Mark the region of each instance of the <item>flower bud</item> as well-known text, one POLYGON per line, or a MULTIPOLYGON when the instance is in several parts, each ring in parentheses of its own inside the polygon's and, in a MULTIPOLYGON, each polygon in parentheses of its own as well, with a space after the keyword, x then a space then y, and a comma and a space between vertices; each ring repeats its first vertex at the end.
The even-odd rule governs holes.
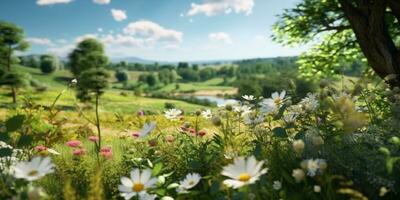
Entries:
POLYGON ((300 139, 298 140, 293 141, 292 145, 293 149, 296 153, 301 154, 303 151, 305 147, 305 142, 304 144, 303 140, 300 139))
POLYGON ((212 121, 212 123, 216 126, 221 126, 222 124, 222 122, 220 118, 218 117, 213 117, 211 121, 212 121))

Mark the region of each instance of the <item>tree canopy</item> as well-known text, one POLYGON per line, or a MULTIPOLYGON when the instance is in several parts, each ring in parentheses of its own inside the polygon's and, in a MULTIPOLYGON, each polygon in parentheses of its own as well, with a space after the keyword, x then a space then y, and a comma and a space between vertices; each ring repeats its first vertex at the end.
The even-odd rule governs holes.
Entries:
POLYGON ((304 76, 313 77, 317 75, 321 77, 336 73, 341 69, 343 63, 358 60, 366 61, 381 79, 393 74, 397 77, 388 81, 392 85, 400 85, 400 57, 399 50, 400 28, 399 24, 400 16, 400 2, 396 0, 384 0, 380 1, 370 0, 303 0, 293 8, 285 10, 279 17, 279 19, 274 25, 274 40, 286 45, 307 44, 312 46, 311 50, 301 55, 299 59, 299 68, 304 76))

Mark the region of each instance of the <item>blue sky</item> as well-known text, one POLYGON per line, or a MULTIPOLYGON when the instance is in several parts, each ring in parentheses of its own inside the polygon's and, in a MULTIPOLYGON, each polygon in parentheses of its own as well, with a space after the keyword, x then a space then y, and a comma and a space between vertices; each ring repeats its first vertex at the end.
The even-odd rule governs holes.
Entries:
POLYGON ((271 32, 271 26, 276 20, 276 15, 282 12, 284 8, 291 8, 297 0, 156 0, 0 0, 0 19, 13 22, 25 29, 26 36, 31 43, 28 53, 52 53, 62 56, 67 55, 76 44, 84 38, 91 37, 96 38, 104 43, 108 55, 114 58, 131 56, 162 61, 182 61, 205 60, 235 59, 297 55, 306 49, 305 47, 288 48, 272 42, 270 38, 271 32))

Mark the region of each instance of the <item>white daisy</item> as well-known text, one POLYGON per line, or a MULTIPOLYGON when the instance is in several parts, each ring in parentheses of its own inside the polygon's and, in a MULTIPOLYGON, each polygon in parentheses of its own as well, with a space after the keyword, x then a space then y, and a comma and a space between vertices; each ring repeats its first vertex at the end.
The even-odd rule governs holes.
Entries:
POLYGON ((145 192, 141 193, 139 193, 139 200, 155 200, 157 197, 157 195, 151 194, 149 194, 145 192))
POLYGON ((246 105, 241 105, 243 106, 234 106, 233 108, 234 112, 235 112, 242 115, 242 116, 250 112, 251 112, 251 107, 250 107, 246 105))
POLYGON ((267 114, 270 113, 275 112, 281 107, 285 100, 286 92, 284 89, 281 93, 276 92, 272 93, 271 97, 272 98, 264 99, 260 102, 261 110, 262 112, 267 114))
POLYGON ((180 193, 187 193, 187 189, 188 190, 192 188, 198 184, 201 179, 201 176, 197 173, 191 173, 187 174, 184 180, 180 181, 179 186, 177 189, 177 192, 180 193))
POLYGON ((311 112, 316 110, 317 109, 319 105, 318 101, 316 97, 316 94, 308 93, 306 97, 301 100, 299 104, 303 107, 305 111, 311 112))
POLYGON ((252 101, 256 99, 253 95, 243 95, 242 98, 248 101, 252 101))
POLYGON ((327 165, 325 160, 321 159, 307 159, 309 160, 304 160, 301 164, 303 168, 307 170, 307 175, 313 177, 318 173, 321 173, 326 169, 327 165))
POLYGON ((182 113, 182 111, 174 108, 172 109, 168 109, 170 110, 165 111, 165 117, 170 120, 174 120, 179 117, 182 113))
POLYGON ((273 184, 273 186, 272 186, 274 190, 280 190, 282 187, 282 183, 279 181, 274 181, 273 184))
POLYGON ((71 80, 72 85, 73 84, 76 84, 77 83, 77 79, 75 79, 71 80))
POLYGON ((305 174, 303 170, 301 169, 295 169, 292 171, 292 175, 297 183, 298 183, 305 179, 305 174))
POLYGON ((148 123, 145 123, 142 129, 138 132, 137 137, 138 138, 142 138, 146 136, 152 131, 154 130, 156 126, 156 122, 152 122, 148 123))
POLYGON ((146 190, 154 187, 157 181, 157 178, 151 177, 151 173, 152 173, 151 169, 146 169, 142 170, 142 171, 136 168, 130 172, 130 178, 125 177, 121 177, 121 183, 123 184, 118 186, 118 190, 121 192, 121 196, 127 199, 125 200, 130 199, 134 196, 146 193, 146 190))
POLYGON ((265 118, 264 119, 264 115, 260 114, 256 115, 255 113, 246 113, 244 116, 244 123, 247 125, 255 125, 259 124, 263 122, 265 118))
POLYGON ((37 180, 43 177, 48 174, 54 172, 54 164, 51 163, 51 159, 48 157, 43 158, 41 157, 35 157, 29 162, 23 161, 18 163, 14 166, 12 167, 14 176, 16 178, 24 179, 28 181, 32 181, 37 180))
POLYGON ((221 174, 230 178, 223 181, 224 184, 229 187, 236 188, 234 189, 239 188, 245 185, 252 184, 256 182, 259 178, 263 174, 267 173, 267 168, 262 169, 263 161, 258 162, 255 158, 254 156, 251 156, 247 158, 241 157, 235 159, 233 164, 229 164, 229 165, 224 167, 222 172, 221 174))
POLYGON ((201 114, 205 119, 209 119, 213 117, 212 116, 211 110, 204 110, 206 111, 202 111, 201 114))

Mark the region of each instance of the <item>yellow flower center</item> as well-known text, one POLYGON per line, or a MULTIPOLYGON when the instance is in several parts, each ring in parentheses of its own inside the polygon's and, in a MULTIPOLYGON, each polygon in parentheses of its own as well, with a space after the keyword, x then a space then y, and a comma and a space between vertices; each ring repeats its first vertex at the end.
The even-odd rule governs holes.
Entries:
POLYGON ((278 98, 274 100, 274 102, 276 105, 280 105, 282 101, 280 98, 278 98))
POLYGON ((34 176, 38 175, 39 172, 37 170, 33 170, 29 172, 28 175, 30 176, 34 176))
POLYGON ((190 181, 189 184, 189 185, 193 185, 194 183, 194 181, 190 181))
POLYGON ((144 184, 140 183, 134 183, 133 187, 132 188, 133 191, 138 192, 142 191, 144 188, 144 184))
POLYGON ((242 173, 240 174, 238 180, 239 178, 239 181, 245 182, 249 181, 251 177, 250 176, 248 173, 242 173))

